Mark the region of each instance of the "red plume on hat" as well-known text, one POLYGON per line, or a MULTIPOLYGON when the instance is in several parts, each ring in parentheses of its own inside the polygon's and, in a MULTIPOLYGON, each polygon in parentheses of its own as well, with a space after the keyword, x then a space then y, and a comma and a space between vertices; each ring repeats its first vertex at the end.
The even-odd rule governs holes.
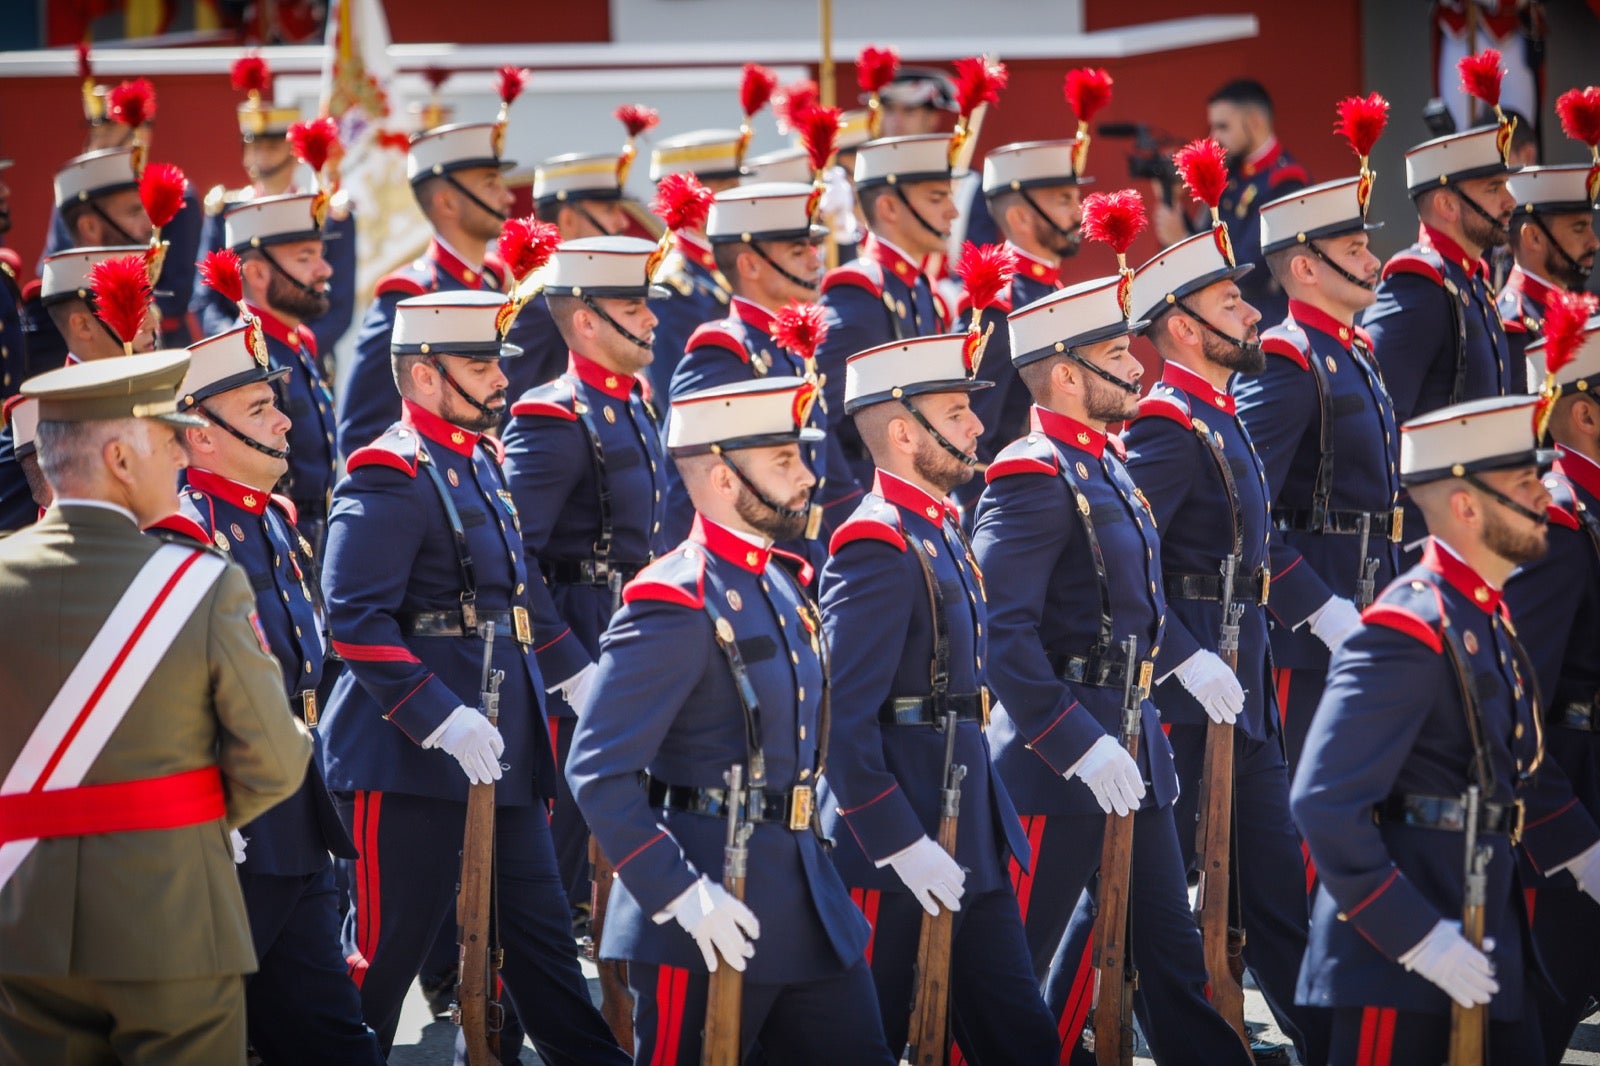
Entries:
POLYGON ((635 141, 638 136, 656 127, 659 122, 659 114, 656 109, 640 104, 622 104, 614 112, 614 117, 624 125, 627 135, 625 144, 618 158, 616 175, 619 188, 625 185, 629 171, 637 153, 635 141))
POLYGON ((109 118, 129 128, 132 132, 132 168, 136 176, 142 174, 145 161, 145 148, 141 131, 154 118, 156 111, 156 93, 148 79, 140 78, 130 81, 124 81, 112 89, 108 95, 106 113, 109 118))
POLYGON ((1210 137, 1191 141, 1173 155, 1175 169, 1194 199, 1208 207, 1211 213, 1213 238, 1226 263, 1232 268, 1236 263, 1227 225, 1220 217, 1219 202, 1227 182, 1227 164, 1225 151, 1219 143, 1210 137))
POLYGON ((742 70, 739 92, 740 104, 743 117, 740 127, 740 137, 736 150, 735 165, 741 167, 753 132, 750 122, 754 115, 768 104, 779 83, 777 74, 761 64, 746 63, 742 70))
POLYGON ((662 221, 665 227, 655 249, 647 261, 645 273, 647 284, 652 282, 673 241, 675 232, 681 229, 702 229, 706 223, 715 195, 691 173, 683 172, 664 176, 657 185, 656 193, 651 203, 651 209, 662 221))
POLYGON ((421 120, 423 130, 431 129, 443 123, 445 114, 445 108, 441 99, 441 90, 452 75, 452 71, 439 65, 431 65, 423 69, 422 74, 429 86, 430 93, 428 103, 422 110, 421 120))
POLYGON ((806 151, 815 180, 819 183, 836 150, 842 115, 841 108, 812 105, 797 114, 793 124, 806 151))
POLYGON ((1127 266, 1126 255, 1133 242, 1147 226, 1147 216, 1143 198, 1137 190, 1125 189, 1116 192, 1092 194, 1084 199, 1082 206, 1082 230, 1085 237, 1109 245, 1117 257, 1119 270, 1118 298, 1125 318, 1131 319, 1131 309, 1133 270, 1127 266))
POLYGON ((1336 106, 1335 132, 1344 137, 1360 161, 1360 178, 1357 188, 1357 200, 1364 220, 1366 218, 1375 173, 1370 169, 1369 160, 1373 147, 1386 128, 1390 107, 1389 102, 1376 91, 1364 97, 1351 96, 1341 100, 1336 106))
POLYGON ((826 313, 820 304, 791 301, 774 314, 771 336, 774 343, 803 360, 808 380, 815 380, 815 353, 828 335, 826 313))
POLYGON ((1073 153, 1074 172, 1081 176, 1084 172, 1090 140, 1090 124, 1094 117, 1111 102, 1113 81, 1109 72, 1102 68, 1077 68, 1064 75, 1063 96, 1078 120, 1073 153))
POLYGON ((969 142, 975 147, 976 127, 981 123, 980 110, 989 105, 997 105, 1000 91, 1006 87, 1009 75, 1005 65, 984 55, 955 60, 955 97, 958 108, 958 119, 950 140, 948 160, 953 168, 964 158, 970 159, 969 142))
POLYGON ((81 84, 82 103, 85 120, 91 125, 98 124, 105 119, 104 109, 105 102, 98 93, 93 74, 89 43, 86 39, 76 44, 77 73, 81 84))
POLYGON ((92 88, 93 82, 93 75, 90 54, 90 45, 88 41, 80 41, 75 47, 78 77, 84 83, 86 89, 92 88))
POLYGON ((160 275, 168 245, 160 239, 161 230, 172 222, 182 206, 188 183, 183 171, 175 165, 164 163, 155 163, 148 166, 141 177, 139 185, 140 200, 153 228, 146 256, 151 283, 160 275))
POLYGON ((976 374, 994 326, 992 322, 984 330, 982 320, 984 311, 993 306, 1012 281, 1017 267, 1016 255, 1004 244, 978 245, 969 241, 964 243, 954 271, 962 279, 971 313, 969 329, 963 344, 963 356, 969 379, 976 374))
POLYGON ((1583 89, 1574 88, 1562 94, 1556 102, 1556 109, 1563 130, 1567 136, 1586 145, 1591 150, 1592 164, 1586 180, 1586 195, 1592 203, 1600 198, 1600 87, 1590 86, 1583 89))
POLYGON ((820 104, 820 89, 813 79, 799 79, 776 91, 772 103, 780 132, 798 131, 799 116, 807 110, 820 104))
POLYGON ((233 63, 230 73, 232 87, 237 91, 245 92, 252 103, 258 104, 262 95, 271 84, 271 72, 266 60, 254 52, 248 52, 233 63))
POLYGON ((503 150, 504 136, 509 114, 510 107, 526 88, 531 76, 531 71, 508 64, 498 69, 497 76, 497 92, 501 102, 492 134, 492 146, 496 157, 500 156, 503 150))
POLYGON ((1557 373, 1573 361, 1585 334, 1588 321, 1600 303, 1594 295, 1584 292, 1556 292, 1545 309, 1544 341, 1545 378, 1535 410, 1535 437, 1543 441, 1555 403, 1562 395, 1556 380, 1557 373))
POLYGON ((288 129, 287 138, 294 155, 314 172, 319 190, 310 205, 314 228, 321 229, 326 218, 332 197, 338 186, 337 169, 343 150, 337 122, 330 116, 325 115, 295 123, 288 129))
POLYGON ((553 224, 541 222, 534 215, 523 218, 512 218, 503 223, 497 243, 497 253, 506 266, 511 284, 509 301, 496 315, 496 324, 500 335, 503 340, 523 307, 536 293, 538 287, 529 283, 529 279, 550 260, 561 242, 559 229, 553 224))
POLYGON ((1505 72, 1501 64, 1501 53, 1495 49, 1486 49, 1480 53, 1462 57, 1458 63, 1461 90, 1492 108, 1499 126, 1496 136, 1496 145, 1503 161, 1509 162, 1510 141, 1517 121, 1505 115, 1500 105, 1502 80, 1505 72))
POLYGON ((123 345, 124 354, 133 354, 133 342, 150 317, 153 292, 144 254, 132 254, 103 260, 92 267, 88 280, 93 297, 93 310, 123 345))
POLYGON ((245 341, 258 365, 264 368, 268 365, 268 356, 259 321, 244 302, 241 261, 237 253, 228 248, 210 251, 198 265, 199 279, 207 286, 237 308, 247 332, 245 341))
POLYGON ((881 91, 892 82, 899 70, 900 58, 897 50, 892 47, 880 48, 869 44, 862 49, 857 58, 857 78, 859 89, 868 95, 869 119, 869 134, 873 139, 881 135, 882 112, 881 91))

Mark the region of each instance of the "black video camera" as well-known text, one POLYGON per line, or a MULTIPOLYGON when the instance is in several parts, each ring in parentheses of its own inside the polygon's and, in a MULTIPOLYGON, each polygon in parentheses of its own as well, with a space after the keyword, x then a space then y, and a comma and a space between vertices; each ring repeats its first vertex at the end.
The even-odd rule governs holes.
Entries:
POLYGON ((1181 182, 1170 154, 1182 142, 1163 131, 1157 131, 1143 123, 1106 123, 1098 127, 1098 136, 1111 139, 1133 139, 1134 146, 1128 157, 1129 172, 1133 177, 1152 179, 1160 184, 1164 202, 1169 206, 1176 206, 1178 188, 1181 182))

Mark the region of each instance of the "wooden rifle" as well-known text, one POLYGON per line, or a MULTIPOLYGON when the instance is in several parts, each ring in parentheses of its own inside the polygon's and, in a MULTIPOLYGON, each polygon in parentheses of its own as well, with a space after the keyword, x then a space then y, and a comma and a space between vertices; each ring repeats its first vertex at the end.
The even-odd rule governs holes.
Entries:
MULTIPOLYGON (((707 1009, 703 1037, 702 1066, 739 1066, 742 1059, 741 1023, 743 974, 724 957, 709 978, 707 1009)), ((748 861, 748 842, 753 826, 741 817, 744 800, 744 768, 736 763, 724 776, 727 786, 727 821, 722 886, 729 895, 743 902, 748 861)))
MULTIPOLYGON (((1135 810, 1124 816, 1107 814, 1099 875, 1099 908, 1094 930, 1095 999, 1093 1012, 1096 1066, 1131 1066, 1135 1042, 1132 1019, 1133 996, 1137 979, 1128 954, 1128 906, 1135 810)), ((1143 702, 1149 691, 1151 665, 1138 660, 1138 637, 1132 636, 1122 642, 1127 663, 1120 739, 1128 754, 1137 761, 1143 702)))
POLYGON ((602 959, 602 938, 615 869, 600 848, 597 840, 591 835, 589 842, 589 857, 592 864, 590 935, 585 954, 595 963, 602 996, 601 1013, 621 1048, 633 1048, 633 1026, 632 1017, 634 1001, 627 984, 627 962, 602 959))
MULTIPOLYGON (((949 981, 953 932, 953 911, 941 907, 936 915, 923 914, 916 960, 916 991, 908 1030, 909 1062, 914 1066, 945 1066, 949 1046, 948 1031, 949 981)), ((962 781, 967 773, 967 766, 953 763, 958 716, 954 709, 948 709, 944 718, 945 752, 938 844, 951 856, 955 857, 962 781)))
MULTIPOLYGON (((1465 809, 1464 888, 1462 918, 1462 935, 1475 947, 1482 950, 1484 940, 1487 878, 1487 866, 1492 857, 1492 847, 1480 842, 1481 789, 1475 784, 1468 787, 1464 803, 1465 809)), ((1452 1000, 1448 1066, 1481 1066, 1485 1063, 1488 1011, 1484 1004, 1465 1008, 1452 1000)))
MULTIPOLYGON (((1196 905, 1213 1008, 1235 1029, 1248 1050, 1250 1042, 1244 1022, 1244 997, 1242 985, 1243 930, 1230 926, 1229 917, 1234 788, 1234 725, 1207 720, 1196 846, 1199 879, 1196 905)), ((1222 617, 1217 650, 1224 663, 1237 675, 1240 622, 1245 605, 1234 602, 1234 584, 1239 556, 1231 554, 1222 560, 1222 617)))
MULTIPOLYGON (((453 1018, 463 1031, 469 1066, 497 1066, 499 1059, 499 1038, 502 1014, 496 995, 501 952, 493 937, 491 907, 494 875, 495 787, 493 781, 469 786, 457 907, 458 941, 460 948, 458 1003, 453 1018)), ((493 669, 492 659, 495 630, 493 621, 481 624, 484 640, 480 709, 492 727, 498 728, 499 690, 505 672, 493 669)))

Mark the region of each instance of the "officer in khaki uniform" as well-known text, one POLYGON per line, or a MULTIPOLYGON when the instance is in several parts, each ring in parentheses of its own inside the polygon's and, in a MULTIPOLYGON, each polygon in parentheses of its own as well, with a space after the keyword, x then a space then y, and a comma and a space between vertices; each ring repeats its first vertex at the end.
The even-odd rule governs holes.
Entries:
POLYGON ((39 454, 57 500, 36 525, 0 542, 0 613, 30 621, 0 647, 0 685, 8 710, 0 724, 0 1062, 244 1063, 245 1009, 242 976, 256 967, 227 829, 250 821, 295 791, 305 772, 312 742, 288 710, 278 670, 257 628, 249 581, 217 552, 145 536, 139 528, 176 509, 176 475, 183 462, 170 422, 198 421, 175 413, 174 392, 188 365, 187 353, 168 351, 64 368, 25 382, 22 393, 40 399, 39 454))

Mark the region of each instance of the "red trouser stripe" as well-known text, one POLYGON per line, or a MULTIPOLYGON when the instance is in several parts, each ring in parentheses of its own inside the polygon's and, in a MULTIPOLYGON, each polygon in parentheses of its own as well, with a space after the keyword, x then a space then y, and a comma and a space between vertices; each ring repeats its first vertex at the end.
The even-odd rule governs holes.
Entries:
POLYGON ((549 737, 552 747, 552 753, 559 771, 564 773, 565 767, 560 758, 559 749, 559 727, 560 717, 553 715, 548 715, 547 722, 549 737))
POLYGON ((657 1029, 655 1050, 651 1060, 652 1066, 675 1066, 678 1060, 683 1027, 689 975, 686 969, 662 966, 657 969, 657 1029))
POLYGON ((1537 898, 1537 890, 1532 888, 1524 889, 1525 895, 1525 904, 1527 912, 1527 923, 1530 929, 1533 925, 1537 898))
POLYGON ((226 816, 226 807, 220 772, 216 766, 210 766, 156 778, 0 796, 0 845, 12 841, 120 832, 169 829, 209 822, 226 816))
POLYGON ((379 827, 383 792, 357 792, 354 797, 354 826, 360 852, 356 866, 355 885, 357 916, 357 954, 350 960, 351 974, 358 988, 362 985, 367 967, 377 948, 381 927, 380 869, 379 862, 379 827))
POLYGON ((1357 1066, 1390 1066, 1397 1013, 1396 1009, 1389 1008, 1367 1007, 1363 1011, 1358 1053, 1357 1066))
POLYGON ((1094 939, 1091 931, 1073 981, 1071 989, 1058 1024, 1058 1033, 1061 1038, 1061 1065, 1067 1066, 1071 1063, 1074 1049, 1078 1046, 1093 998, 1095 971, 1092 963, 1094 939))
POLYGON ((1012 883, 1017 897, 1021 919, 1026 924, 1034 879, 1041 862, 1041 845, 1046 819, 1045 815, 1021 816, 1022 828, 1028 840, 1032 859, 1030 871, 1024 872, 1015 858, 1011 860, 1012 883))
POLYGON ((1288 714, 1291 671, 1287 669, 1275 669, 1273 672, 1280 712, 1280 722, 1286 725, 1288 714))
POLYGON ((1315 862, 1310 852, 1308 843, 1302 840, 1301 845, 1306 881, 1306 892, 1309 897, 1315 892, 1317 877, 1315 862))
POLYGON ((865 959, 870 967, 873 956, 881 894, 880 890, 858 889, 850 889, 851 899, 863 914, 869 924, 869 939, 865 952, 865 959))

